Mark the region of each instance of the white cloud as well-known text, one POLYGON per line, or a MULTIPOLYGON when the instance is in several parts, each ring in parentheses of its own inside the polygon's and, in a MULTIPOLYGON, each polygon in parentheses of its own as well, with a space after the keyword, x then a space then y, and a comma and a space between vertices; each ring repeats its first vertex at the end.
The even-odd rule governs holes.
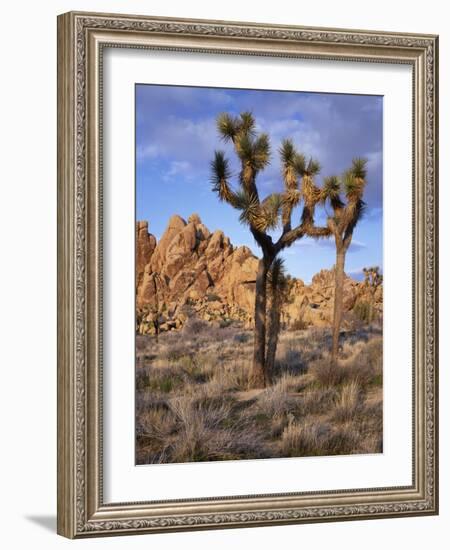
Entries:
POLYGON ((379 167, 381 166, 382 162, 383 155, 381 150, 377 150, 379 151, 375 151, 369 152, 364 155, 368 160, 368 168, 374 170, 379 167))
POLYGON ((184 177, 188 177, 188 178, 192 177, 192 168, 190 163, 186 161, 172 161, 169 166, 168 171, 164 174, 163 179, 167 181, 181 174, 184 177))
POLYGON ((156 158, 159 154, 160 153, 160 149, 154 144, 153 143, 149 143, 148 145, 142 146, 137 147, 136 154, 137 160, 140 161, 148 159, 156 158))

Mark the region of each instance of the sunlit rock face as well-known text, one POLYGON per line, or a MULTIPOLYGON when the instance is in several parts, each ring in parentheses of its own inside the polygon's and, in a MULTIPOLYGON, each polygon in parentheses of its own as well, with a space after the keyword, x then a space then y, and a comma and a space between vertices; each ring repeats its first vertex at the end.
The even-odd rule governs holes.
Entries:
MULTIPOLYGON (((137 331, 142 334, 153 334, 155 318, 163 331, 181 328, 188 318, 193 315, 203 320, 224 322, 228 320, 236 320, 251 328, 253 322, 255 282, 258 259, 247 246, 234 247, 227 236, 220 230, 211 233, 201 220, 198 214, 192 214, 187 221, 177 215, 171 217, 164 233, 159 242, 149 231, 148 221, 137 221, 136 226, 136 287, 137 331)), ((310 285, 306 285, 302 280, 293 278, 288 281, 287 297, 283 306, 281 318, 283 327, 299 329, 311 326, 330 326, 333 314, 334 288, 334 270, 322 270, 314 276, 310 285)), ((383 294, 381 285, 376 290, 363 282, 358 282, 346 276, 344 286, 344 310, 354 322, 355 315, 369 310, 371 318, 381 320, 383 294)))

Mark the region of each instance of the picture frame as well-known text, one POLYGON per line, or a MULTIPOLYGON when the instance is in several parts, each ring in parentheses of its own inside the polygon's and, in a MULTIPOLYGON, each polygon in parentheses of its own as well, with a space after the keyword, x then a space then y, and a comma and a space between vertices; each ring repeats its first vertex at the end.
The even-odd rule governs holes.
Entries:
POLYGON ((438 37, 433 35, 300 27, 294 26, 73 12, 58 16, 58 497, 57 533, 70 538, 274 525, 438 514, 438 161, 438 37), (107 48, 147 51, 193 52, 199 55, 233 55, 272 59, 293 59, 409 66, 412 72, 412 169, 411 200, 413 216, 411 227, 412 261, 412 403, 411 429, 412 433, 411 485, 329 489, 303 492, 294 491, 197 498, 153 499, 150 491, 145 501, 105 502, 103 428, 105 420, 103 385, 104 376, 103 331, 104 272, 103 179, 103 55, 107 48))

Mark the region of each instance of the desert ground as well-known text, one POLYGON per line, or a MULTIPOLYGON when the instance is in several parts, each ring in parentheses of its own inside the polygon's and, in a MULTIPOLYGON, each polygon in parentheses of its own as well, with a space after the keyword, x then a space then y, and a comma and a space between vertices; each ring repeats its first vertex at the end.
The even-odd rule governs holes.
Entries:
POLYGON ((273 384, 264 389, 249 389, 248 378, 252 356, 253 332, 237 321, 213 322, 192 318, 179 330, 153 335, 136 335, 136 464, 144 464, 311 456, 382 453, 383 416, 382 411, 382 336, 380 326, 370 325, 344 330, 341 337, 342 345, 339 368, 331 369, 329 357, 331 330, 323 327, 311 327, 300 330, 283 330, 280 335, 273 384))

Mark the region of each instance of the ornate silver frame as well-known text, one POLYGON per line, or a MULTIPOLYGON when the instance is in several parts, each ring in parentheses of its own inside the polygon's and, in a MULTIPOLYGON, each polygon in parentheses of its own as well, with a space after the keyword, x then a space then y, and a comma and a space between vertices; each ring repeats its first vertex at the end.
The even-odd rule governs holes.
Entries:
POLYGON ((438 514, 438 409, 437 358, 438 242, 437 190, 438 36, 298 27, 249 23, 163 18, 71 12, 58 17, 58 533, 71 538, 92 536, 173 531, 438 514), (413 71, 413 105, 414 149, 413 153, 414 315, 414 355, 413 482, 411 486, 368 489, 152 502, 104 504, 102 496, 102 304, 101 188, 102 184, 101 119, 102 52, 105 46, 209 52, 411 64, 413 71))

